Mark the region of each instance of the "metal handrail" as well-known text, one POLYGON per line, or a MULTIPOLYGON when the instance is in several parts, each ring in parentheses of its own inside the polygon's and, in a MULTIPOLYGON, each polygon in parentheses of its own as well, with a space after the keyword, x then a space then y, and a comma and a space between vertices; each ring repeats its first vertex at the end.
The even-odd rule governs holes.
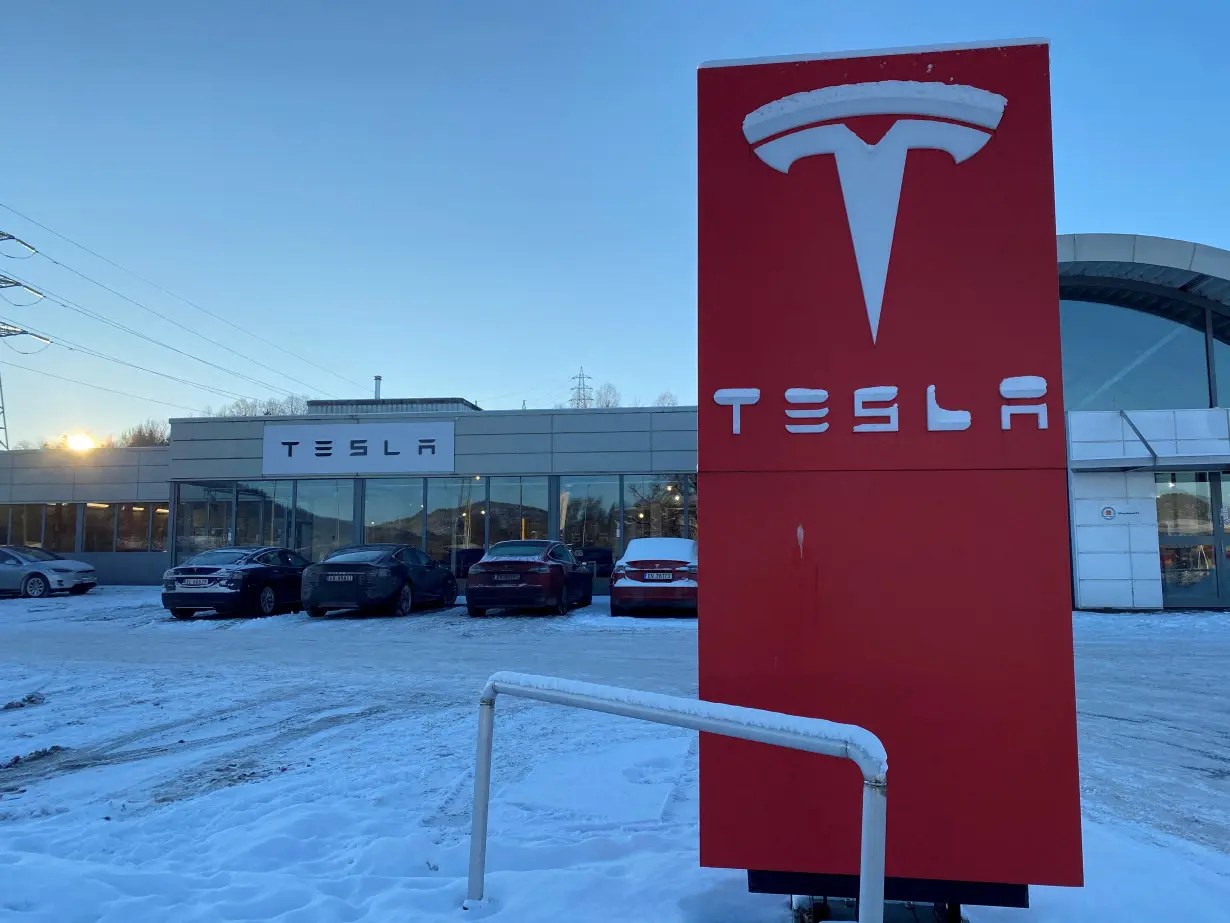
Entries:
POLYGON ((882 923, 884 897, 887 773, 887 757, 883 745, 873 733, 857 726, 737 706, 541 676, 502 672, 494 674, 485 686, 480 699, 468 886, 465 907, 470 908, 483 900, 485 872, 495 700, 501 694, 616 715, 851 760, 857 764, 863 776, 859 909, 859 923, 882 923))

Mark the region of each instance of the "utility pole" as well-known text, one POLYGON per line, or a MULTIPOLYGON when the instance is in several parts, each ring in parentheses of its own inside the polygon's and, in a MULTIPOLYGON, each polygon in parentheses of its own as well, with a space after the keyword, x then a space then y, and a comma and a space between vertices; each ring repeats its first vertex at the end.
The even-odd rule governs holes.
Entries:
MULTIPOLYGON (((5 408, 2 379, 0 377, 0 450, 9 451, 9 443, 7 427, 7 416, 5 408)), ((0 338, 25 335, 49 344, 51 340, 10 324, 0 322, 0 338)), ((0 289, 13 286, 4 283, 18 284, 0 275, 0 289)))
POLYGON ((578 409, 585 409, 591 407, 594 401, 593 392, 588 382, 591 380, 591 376, 587 376, 582 366, 578 375, 571 377, 575 384, 572 389, 572 396, 570 400, 570 407, 578 409))

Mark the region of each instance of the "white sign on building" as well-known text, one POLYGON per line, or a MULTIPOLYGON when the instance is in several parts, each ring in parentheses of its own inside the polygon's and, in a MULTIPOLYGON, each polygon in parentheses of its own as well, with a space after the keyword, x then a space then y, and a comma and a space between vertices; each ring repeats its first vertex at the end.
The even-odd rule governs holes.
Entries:
POLYGON ((391 474, 450 473, 454 472, 454 422, 393 421, 353 423, 268 424, 264 427, 262 469, 263 475, 391 474))

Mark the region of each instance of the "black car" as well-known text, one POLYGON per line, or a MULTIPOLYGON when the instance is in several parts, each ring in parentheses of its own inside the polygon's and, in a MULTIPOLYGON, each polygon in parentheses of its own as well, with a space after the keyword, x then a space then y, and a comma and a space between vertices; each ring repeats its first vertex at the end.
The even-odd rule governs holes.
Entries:
POLYGON ((270 615, 280 611, 297 611, 301 608, 299 594, 302 572, 309 562, 295 551, 273 546, 219 548, 204 552, 163 573, 162 604, 177 618, 190 618, 198 611, 212 610, 225 615, 255 614, 270 615))
POLYGON ((429 602, 443 606, 453 606, 458 594, 457 581, 447 566, 431 559, 419 548, 395 544, 363 544, 340 549, 305 569, 302 576, 301 596, 304 607, 311 616, 321 616, 331 610, 377 611, 404 616, 420 605, 429 602))

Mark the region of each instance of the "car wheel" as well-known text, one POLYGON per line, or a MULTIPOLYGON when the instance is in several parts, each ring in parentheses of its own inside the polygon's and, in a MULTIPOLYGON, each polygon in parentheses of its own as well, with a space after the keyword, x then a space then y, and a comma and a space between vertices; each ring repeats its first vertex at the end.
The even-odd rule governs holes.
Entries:
POLYGON ((407 581, 402 587, 399 593, 393 609, 394 616, 406 616, 410 615, 414 605, 414 593, 411 582, 407 581))
POLYGON ((21 596, 29 598, 43 598, 49 595, 49 585, 45 577, 40 574, 31 574, 25 578, 21 588, 21 596))
POLYGON ((195 615, 195 610, 189 609, 172 609, 171 613, 176 619, 185 620, 191 619, 195 615))
POLYGON ((78 585, 69 589, 70 595, 83 595, 88 592, 91 588, 90 586, 78 585))
POLYGON ((322 608, 308 608, 307 611, 309 617, 316 618, 322 618, 327 614, 327 610, 322 608))
POLYGON ((565 583, 560 590, 558 602, 554 610, 554 614, 559 615, 567 615, 571 606, 567 586, 565 583))
POLYGON ((275 614, 277 607, 276 593, 272 586, 265 586, 260 591, 257 602, 259 613, 266 616, 275 614))
POLYGON ((458 594, 458 586, 456 580, 450 576, 445 586, 441 601, 442 606, 447 607, 451 607, 455 605, 458 594))
POLYGON ((467 605, 467 612, 470 617, 476 618, 485 616, 487 611, 486 609, 470 605, 467 605))

